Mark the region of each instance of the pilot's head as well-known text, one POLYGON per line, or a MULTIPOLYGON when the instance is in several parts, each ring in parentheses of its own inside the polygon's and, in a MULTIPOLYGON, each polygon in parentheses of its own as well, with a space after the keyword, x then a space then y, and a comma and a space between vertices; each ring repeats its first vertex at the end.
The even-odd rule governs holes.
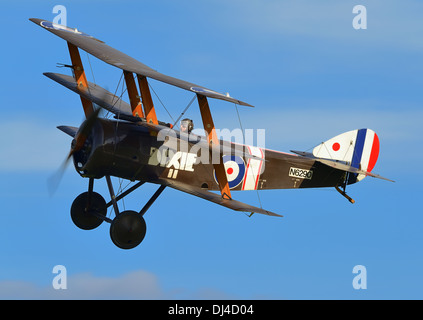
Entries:
POLYGON ((182 120, 181 120, 180 124, 180 128, 181 132, 190 133, 193 129, 194 128, 193 121, 190 119, 186 118, 182 120))

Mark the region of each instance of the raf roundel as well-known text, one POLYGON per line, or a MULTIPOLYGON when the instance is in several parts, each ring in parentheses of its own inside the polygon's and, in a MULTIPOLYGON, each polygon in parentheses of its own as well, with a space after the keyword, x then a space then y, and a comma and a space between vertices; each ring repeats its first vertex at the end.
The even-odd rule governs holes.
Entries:
MULTIPOLYGON (((245 164, 242 158, 238 156, 233 156, 225 155, 222 157, 227 177, 229 186, 230 189, 237 187, 242 181, 244 177, 245 173, 245 164)), ((215 171, 214 173, 214 177, 217 184, 217 179, 215 171)))
POLYGON ((41 21, 40 25, 45 28, 50 29, 56 30, 69 32, 85 36, 90 37, 92 37, 91 36, 85 33, 79 31, 75 28, 70 28, 66 26, 59 24, 54 23, 47 21, 41 21))

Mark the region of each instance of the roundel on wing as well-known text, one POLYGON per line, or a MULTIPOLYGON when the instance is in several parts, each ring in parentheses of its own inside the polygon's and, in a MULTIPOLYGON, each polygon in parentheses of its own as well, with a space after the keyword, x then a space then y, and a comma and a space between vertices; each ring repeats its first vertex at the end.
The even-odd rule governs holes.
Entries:
MULTIPOLYGON (((227 176, 229 187, 230 189, 234 188, 239 185, 242 181, 244 177, 245 173, 245 164, 242 158, 238 156, 234 156, 224 155, 222 158, 224 164, 225 170, 227 176)), ((217 180, 215 172, 214 171, 214 177, 217 184, 217 180)))
POLYGON ((47 21, 41 21, 40 25, 45 28, 63 31, 65 31, 78 34, 81 35, 91 37, 91 36, 85 33, 79 31, 75 28, 70 28, 64 25, 54 23, 47 21))

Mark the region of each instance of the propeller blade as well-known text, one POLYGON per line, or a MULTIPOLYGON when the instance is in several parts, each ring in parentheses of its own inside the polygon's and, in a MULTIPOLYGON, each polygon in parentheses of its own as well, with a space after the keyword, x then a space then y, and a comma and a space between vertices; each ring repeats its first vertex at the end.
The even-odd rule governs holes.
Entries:
POLYGON ((53 196, 58 188, 62 179, 64 173, 68 165, 71 158, 71 153, 69 153, 69 154, 58 169, 47 179, 47 185, 48 191, 50 196, 53 196))
POLYGON ((84 145, 84 144, 87 139, 89 134, 98 118, 98 116, 101 110, 101 108, 97 108, 87 119, 87 120, 83 122, 75 138, 75 142, 74 146, 71 150, 68 157, 72 156, 74 152, 81 150, 84 145))
POLYGON ((69 153, 63 162, 61 166, 57 169, 55 173, 50 176, 47 181, 47 185, 50 196, 53 196, 61 182, 64 173, 74 153, 82 149, 88 137, 98 118, 101 108, 97 108, 82 124, 79 129, 75 137, 75 143, 73 144, 69 153))

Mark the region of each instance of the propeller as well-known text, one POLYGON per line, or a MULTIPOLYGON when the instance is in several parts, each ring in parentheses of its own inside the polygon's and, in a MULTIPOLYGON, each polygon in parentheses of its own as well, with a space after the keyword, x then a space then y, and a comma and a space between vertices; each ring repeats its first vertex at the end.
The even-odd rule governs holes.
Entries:
POLYGON ((58 168, 56 172, 49 177, 47 183, 48 189, 50 196, 53 196, 59 185, 70 160, 74 154, 82 149, 88 137, 98 118, 101 108, 97 107, 88 117, 81 125, 72 143, 70 151, 60 167, 58 168))

